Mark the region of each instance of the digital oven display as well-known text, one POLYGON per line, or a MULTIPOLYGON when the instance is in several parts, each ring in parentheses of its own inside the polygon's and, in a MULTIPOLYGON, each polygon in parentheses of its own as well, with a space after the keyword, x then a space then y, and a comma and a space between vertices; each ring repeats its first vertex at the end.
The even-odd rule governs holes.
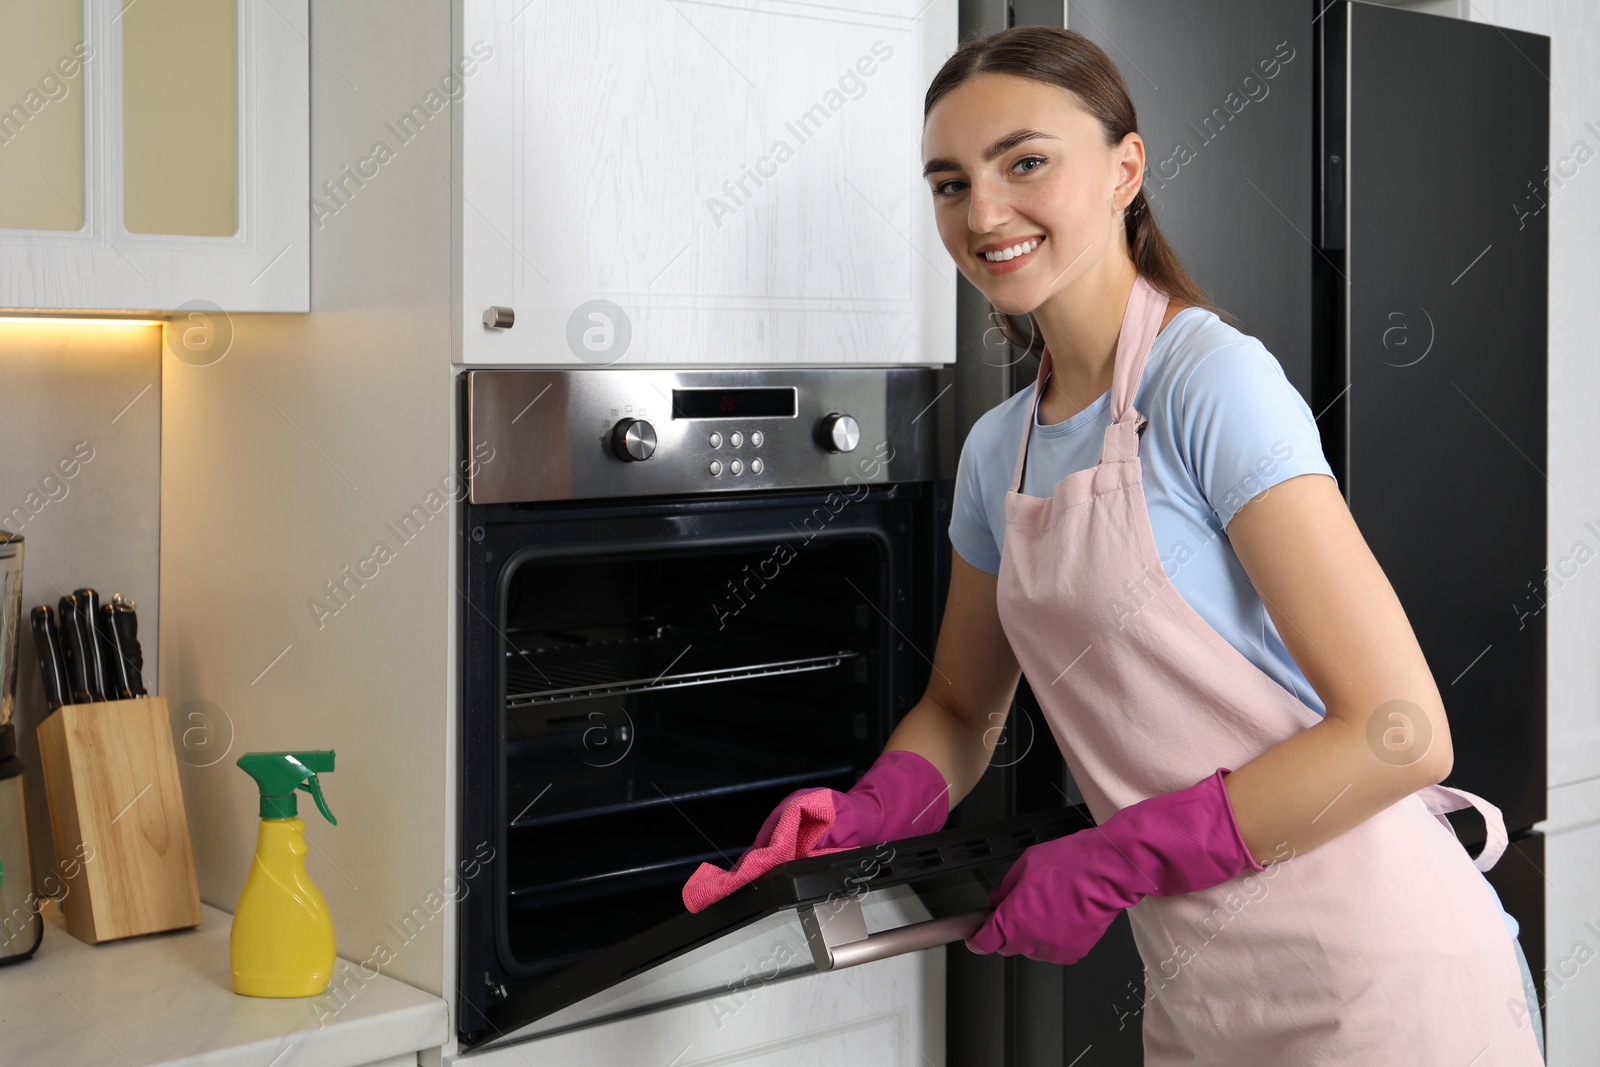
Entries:
POLYGON ((792 387, 771 387, 736 389, 672 389, 672 418, 677 419, 694 419, 740 417, 795 417, 797 409, 796 389, 792 387))

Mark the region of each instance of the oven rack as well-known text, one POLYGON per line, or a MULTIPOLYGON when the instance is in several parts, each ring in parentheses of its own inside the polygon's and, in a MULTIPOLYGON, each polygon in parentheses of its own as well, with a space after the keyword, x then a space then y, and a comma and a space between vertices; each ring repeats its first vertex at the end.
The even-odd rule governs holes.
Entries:
POLYGON ((729 869, 751 842, 746 842, 740 847, 729 850, 702 847, 697 850, 661 847, 630 857, 624 865, 602 867, 574 865, 556 868, 542 880, 514 878, 508 888, 508 897, 513 905, 527 905, 532 901, 545 906, 574 899, 593 899, 599 894, 669 883, 679 887, 703 861, 729 869))
POLYGON ((755 805, 750 814, 764 816, 760 794, 784 793, 806 785, 833 785, 841 780, 847 789, 857 772, 849 758, 807 754, 794 748, 746 744, 710 736, 650 728, 633 736, 627 749, 606 766, 588 764, 568 751, 543 759, 508 760, 506 798, 507 827, 516 830, 610 817, 633 818, 657 806, 675 809, 694 803, 755 805))
POLYGON ((508 710, 563 702, 835 668, 861 654, 853 649, 802 647, 733 634, 666 623, 649 623, 632 627, 575 628, 509 635, 506 645, 506 706, 508 710))

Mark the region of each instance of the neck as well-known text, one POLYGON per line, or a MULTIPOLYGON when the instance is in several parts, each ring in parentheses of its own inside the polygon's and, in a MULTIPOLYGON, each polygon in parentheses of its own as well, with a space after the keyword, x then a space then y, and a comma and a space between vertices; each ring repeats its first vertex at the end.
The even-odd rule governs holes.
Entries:
POLYGON ((1106 256, 1096 268, 1040 305, 1032 314, 1050 353, 1053 370, 1044 402, 1046 409, 1062 417, 1090 405, 1111 386, 1118 336, 1137 273, 1130 256, 1106 256))

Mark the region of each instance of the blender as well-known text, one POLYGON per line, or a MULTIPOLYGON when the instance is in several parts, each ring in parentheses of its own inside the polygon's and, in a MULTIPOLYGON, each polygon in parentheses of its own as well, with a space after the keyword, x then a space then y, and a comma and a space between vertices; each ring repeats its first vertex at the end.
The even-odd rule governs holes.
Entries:
POLYGON ((42 939, 44 925, 32 887, 23 794, 23 763, 18 755, 14 717, 20 654, 23 537, 0 528, 0 966, 32 958, 42 939))

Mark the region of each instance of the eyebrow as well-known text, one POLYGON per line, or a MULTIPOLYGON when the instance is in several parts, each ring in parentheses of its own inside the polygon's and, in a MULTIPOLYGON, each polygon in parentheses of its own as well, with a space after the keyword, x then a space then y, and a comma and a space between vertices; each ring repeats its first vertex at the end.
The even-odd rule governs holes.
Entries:
MULTIPOLYGON (((1018 145, 1030 140, 1037 139, 1059 140, 1059 138, 1035 129, 1026 128, 1016 130, 998 139, 983 152, 984 162, 989 162, 1018 145)), ((928 161, 924 166, 923 173, 924 178, 937 171, 959 170, 959 165, 953 160, 940 158, 928 161)))

